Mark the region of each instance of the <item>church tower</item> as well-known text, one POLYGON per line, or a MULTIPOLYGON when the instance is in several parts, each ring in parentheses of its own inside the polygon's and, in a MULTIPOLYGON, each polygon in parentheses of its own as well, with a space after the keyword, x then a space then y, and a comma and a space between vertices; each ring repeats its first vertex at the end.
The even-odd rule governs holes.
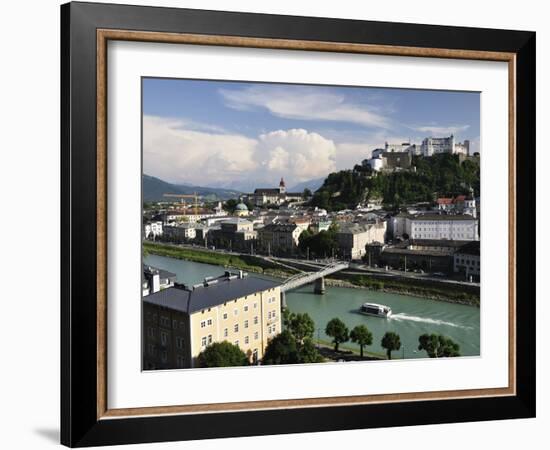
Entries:
POLYGON ((283 194, 284 193, 286 193, 286 188, 285 183, 283 178, 282 176, 279 185, 279 192, 283 194))

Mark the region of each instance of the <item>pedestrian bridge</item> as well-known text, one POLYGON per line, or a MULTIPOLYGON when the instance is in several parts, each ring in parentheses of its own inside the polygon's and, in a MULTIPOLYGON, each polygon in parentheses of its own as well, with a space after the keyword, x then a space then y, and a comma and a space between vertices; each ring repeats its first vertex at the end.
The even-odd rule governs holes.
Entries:
POLYGON ((280 289, 283 294, 290 290, 298 288, 304 285, 316 282, 315 287, 315 293, 323 294, 325 290, 324 277, 325 277, 334 273, 348 268, 350 264, 343 262, 335 262, 323 267, 318 272, 306 272, 295 275, 289 278, 281 285, 280 289))

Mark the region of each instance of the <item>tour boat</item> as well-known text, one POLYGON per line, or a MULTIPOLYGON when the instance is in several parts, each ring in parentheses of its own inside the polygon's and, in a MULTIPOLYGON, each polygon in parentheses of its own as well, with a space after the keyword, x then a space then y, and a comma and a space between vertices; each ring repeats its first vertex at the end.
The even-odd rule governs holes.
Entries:
POLYGON ((388 318, 391 316, 392 312, 391 308, 387 306, 374 303, 364 303, 359 310, 360 313, 367 315, 379 317, 388 318))

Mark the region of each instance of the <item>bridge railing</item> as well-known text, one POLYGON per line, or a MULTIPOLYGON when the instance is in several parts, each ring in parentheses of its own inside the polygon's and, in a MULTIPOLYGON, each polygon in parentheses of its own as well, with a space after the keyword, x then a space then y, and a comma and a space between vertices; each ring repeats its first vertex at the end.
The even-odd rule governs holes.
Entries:
POLYGON ((336 272, 345 269, 349 267, 349 263, 340 262, 332 263, 324 267, 320 270, 316 272, 308 272, 295 275, 287 279, 281 286, 281 290, 285 291, 299 287, 303 285, 311 283, 317 279, 336 272))

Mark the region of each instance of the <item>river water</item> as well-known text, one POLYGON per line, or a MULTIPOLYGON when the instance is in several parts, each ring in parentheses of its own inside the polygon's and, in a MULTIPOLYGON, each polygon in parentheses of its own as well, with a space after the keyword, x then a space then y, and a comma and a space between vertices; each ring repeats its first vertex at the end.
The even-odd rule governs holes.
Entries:
MULTIPOLYGON (((419 336, 424 333, 435 333, 447 336, 460 344, 461 354, 465 356, 476 356, 480 354, 480 309, 474 306, 460 305, 405 295, 387 293, 361 289, 329 287, 324 295, 313 294, 313 286, 309 285, 286 293, 287 307, 293 312, 307 312, 314 321, 317 329, 314 337, 315 341, 329 342, 330 338, 323 332, 327 322, 334 317, 340 318, 350 330, 355 326, 361 324, 366 325, 373 334, 373 345, 364 348, 369 352, 383 354, 384 350, 379 343, 386 331, 393 331, 400 335, 402 346, 400 351, 394 352, 393 357, 418 358, 427 357, 426 352, 417 350, 419 336), (386 305, 392 308, 393 316, 389 319, 366 316, 356 312, 360 305, 367 301, 386 305)), ((224 273, 224 267, 181 260, 155 255, 149 255, 143 259, 146 264, 176 273, 178 282, 194 284, 202 281, 205 276, 217 276, 224 273)), ((348 342, 342 348, 359 349, 355 344, 348 342)), ((260 276, 255 273, 248 276, 260 276)))

